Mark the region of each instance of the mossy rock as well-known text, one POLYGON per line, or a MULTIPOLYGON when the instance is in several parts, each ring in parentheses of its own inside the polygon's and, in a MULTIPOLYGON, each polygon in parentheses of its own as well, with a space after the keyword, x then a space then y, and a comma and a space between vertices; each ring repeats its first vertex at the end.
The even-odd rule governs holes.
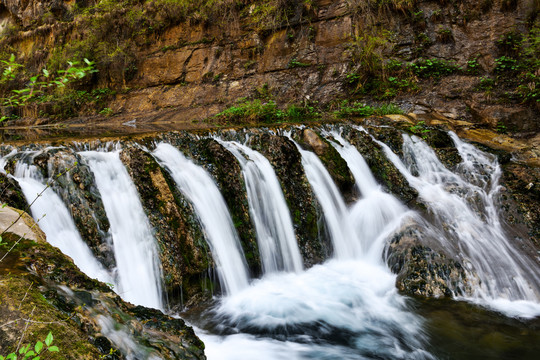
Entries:
POLYGON ((26 209, 27 203, 22 190, 16 180, 13 179, 2 173, 0 173, 0 204, 6 204, 9 206, 22 210, 26 209))
POLYGON ((0 353, 5 354, 13 350, 24 333, 23 344, 43 341, 50 330, 54 337, 53 344, 59 347, 58 358, 69 359, 126 359, 128 355, 151 356, 166 359, 204 359, 204 345, 182 320, 169 317, 157 310, 138 307, 124 302, 104 284, 89 278, 84 274, 65 256, 59 250, 44 242, 34 242, 6 232, 3 236, 4 244, 0 246, 0 255, 3 256, 8 249, 12 249, 0 264, 0 291, 2 295, 0 305, 0 315, 7 324, 0 329, 0 353), (114 343, 118 335, 117 331, 123 331, 122 337, 131 339, 138 347, 137 354, 132 354, 132 349, 123 347, 121 343, 114 343), (23 319, 32 319, 28 323, 23 319))
POLYGON ((213 263, 200 225, 193 210, 192 206, 178 190, 172 178, 156 161, 150 154, 136 147, 126 146, 121 154, 121 158, 132 178, 139 194, 143 207, 154 230, 154 235, 158 244, 161 262, 163 269, 165 286, 168 294, 168 299, 171 306, 175 306, 195 295, 206 290, 192 285, 200 282, 190 280, 191 277, 198 278, 202 276, 213 263))

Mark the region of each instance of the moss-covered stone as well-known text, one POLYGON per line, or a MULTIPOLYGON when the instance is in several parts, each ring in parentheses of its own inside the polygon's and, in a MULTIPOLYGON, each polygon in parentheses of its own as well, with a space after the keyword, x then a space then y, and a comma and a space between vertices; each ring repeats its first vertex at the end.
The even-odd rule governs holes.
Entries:
POLYGON ((12 207, 23 210, 27 207, 27 203, 21 189, 16 180, 13 179, 2 173, 0 173, 0 204, 4 203, 12 207))
POLYGON ((245 189, 245 185, 240 166, 237 160, 234 156, 215 140, 211 139, 204 139, 198 142, 198 160, 200 164, 204 164, 205 168, 212 174, 218 185, 230 211, 233 222, 240 238, 247 262, 254 275, 261 274, 261 263, 254 229, 250 220, 247 193, 245 189))
POLYGON ((46 162, 40 162, 38 166, 47 170, 46 178, 48 178, 51 187, 62 199, 72 216, 80 235, 92 251, 95 257, 108 268, 112 270, 116 265, 109 232, 110 226, 101 197, 96 185, 94 175, 90 169, 81 159, 80 155, 64 148, 62 152, 49 153, 46 162))
POLYGON ((323 138, 313 130, 309 129, 305 129, 301 132, 301 136, 296 136, 295 139, 302 147, 314 152, 319 158, 340 190, 347 202, 349 202, 353 199, 355 190, 355 181, 347 165, 346 161, 342 158, 334 147, 329 144, 327 140, 323 138))
MULTIPOLYGON (((381 184, 391 193, 398 197, 400 200, 409 205, 416 206, 416 201, 418 197, 417 191, 409 185, 407 180, 386 156, 380 145, 379 145, 372 140, 371 136, 363 132, 354 130, 349 132, 347 138, 352 145, 361 153, 377 181, 381 184)), ((376 137, 383 138, 394 147, 399 143, 400 153, 402 141, 401 133, 388 131, 384 127, 381 135, 378 131, 382 128, 373 128, 369 130, 376 137)))
POLYGON ((121 152, 121 159, 126 166, 134 182, 149 220, 154 229, 154 234, 159 246, 161 263, 163 269, 165 286, 171 306, 175 306, 197 294, 211 289, 204 288, 200 280, 213 262, 201 228, 191 205, 177 189, 169 174, 161 167, 151 155, 137 148, 128 146, 121 152))
POLYGON ((396 285, 401 292, 411 295, 426 297, 451 297, 455 295, 463 295, 471 291, 465 271, 459 262, 446 256, 442 251, 436 251, 425 245, 425 235, 420 227, 414 223, 410 223, 403 226, 392 238, 389 242, 386 258, 387 263, 392 271, 397 274, 396 285))
POLYGON ((7 251, 12 249, 0 263, 0 313, 2 320, 0 331, 0 354, 4 355, 14 350, 21 338, 23 344, 44 340, 49 331, 54 335, 53 344, 61 350, 57 355, 50 358, 75 359, 126 359, 128 355, 143 358, 151 355, 164 359, 205 359, 203 344, 182 320, 170 318, 157 310, 138 307, 124 302, 105 285, 84 275, 72 262, 57 249, 43 241, 34 242, 10 232, 3 234, 4 244, 0 246, 0 257, 4 257, 7 251), (135 352, 118 341, 119 336, 138 344, 135 352))

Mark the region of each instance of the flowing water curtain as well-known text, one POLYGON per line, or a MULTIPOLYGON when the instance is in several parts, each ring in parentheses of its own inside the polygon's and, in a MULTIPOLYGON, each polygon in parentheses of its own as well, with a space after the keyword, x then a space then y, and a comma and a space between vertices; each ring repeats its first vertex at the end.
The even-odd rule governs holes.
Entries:
POLYGON ((303 270, 303 263, 298 246, 290 213, 278 179, 270 163, 263 155, 247 146, 235 141, 225 141, 216 137, 216 140, 226 148, 236 157, 240 164, 246 185, 251 218, 255 226, 264 272, 269 273, 280 271, 293 271, 297 272, 303 270))
POLYGON ((178 188, 193 205, 196 213, 205 231, 207 241, 217 268, 221 284, 226 294, 235 294, 248 286, 249 280, 247 266, 238 235, 236 231, 224 199, 217 186, 211 177, 205 170, 188 159, 178 150, 169 144, 159 143, 152 154, 170 173, 178 188))
POLYGON ((118 292, 124 299, 133 303, 163 310, 161 267, 156 242, 153 236, 151 226, 143 208, 135 186, 119 156, 119 150, 109 152, 99 151, 85 151, 79 153, 90 168, 94 175, 110 225, 113 242, 114 254, 116 260, 118 277, 118 292))
POLYGON ((356 249, 357 256, 382 252, 388 238, 393 231, 397 229, 404 219, 412 215, 407 208, 397 200, 394 196, 383 191, 382 187, 378 184, 365 160, 358 150, 343 138, 339 130, 334 129, 330 131, 323 131, 323 134, 346 162, 355 180, 361 196, 359 200, 354 203, 349 211, 348 221, 353 224, 361 247, 356 249))
POLYGON ((498 183, 501 170, 494 156, 484 153, 470 145, 463 142, 454 134, 450 134, 462 159, 455 172, 450 171, 441 163, 432 149, 421 139, 415 136, 403 135, 403 146, 404 160, 400 159, 386 144, 375 140, 383 149, 386 155, 419 193, 421 199, 435 216, 435 229, 440 229, 438 237, 445 248, 452 253, 460 256, 469 274, 469 279, 480 278, 469 300, 493 307, 510 315, 529 317, 540 314, 540 293, 538 287, 540 283, 540 277, 536 266, 510 242, 501 225, 495 200, 499 187, 498 183))

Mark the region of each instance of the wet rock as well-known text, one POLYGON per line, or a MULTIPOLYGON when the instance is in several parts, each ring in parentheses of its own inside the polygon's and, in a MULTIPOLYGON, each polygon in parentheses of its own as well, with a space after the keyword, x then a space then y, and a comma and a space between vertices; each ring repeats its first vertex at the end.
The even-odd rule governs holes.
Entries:
POLYGON ((121 154, 121 159, 126 166, 134 182, 149 220, 155 232, 155 238, 159 245, 159 252, 164 275, 164 281, 171 306, 178 305, 198 293, 210 290, 205 288, 201 280, 212 263, 212 259, 201 228, 191 205, 177 189, 175 183, 167 172, 161 168, 151 155, 137 148, 131 146, 124 149, 121 154))
POLYGON ((455 295, 463 295, 470 291, 466 274, 460 263, 441 252, 424 245, 425 234, 419 225, 412 222, 399 229, 389 242, 386 257, 386 261, 391 270, 398 275, 396 282, 398 289, 406 294, 424 297, 451 297, 455 295))
POLYGON ((314 152, 323 163, 347 202, 351 202, 355 196, 355 181, 347 165, 346 161, 342 158, 334 147, 329 144, 327 140, 318 135, 314 130, 309 129, 305 129, 301 132, 301 136, 297 136, 296 139, 299 144, 305 148, 314 152))
POLYGON ((0 267, 2 301, 0 305, 0 316, 6 324, 0 330, 0 352, 7 353, 14 350, 14 344, 26 333, 25 341, 34 343, 39 340, 43 341, 50 330, 54 335, 53 345, 58 346, 63 359, 116 359, 156 357, 162 359, 205 359, 204 346, 191 329, 182 320, 169 317, 157 310, 138 307, 124 302, 105 285, 84 275, 72 262, 57 249, 42 241, 36 243, 8 232, 4 236, 5 246, 0 246, 0 254, 4 255, 6 249, 13 247, 0 267), (20 320, 29 318, 33 321, 28 323, 20 320))
POLYGON ((250 138, 250 146, 254 149, 261 152, 271 163, 281 184, 284 195, 291 214, 301 254, 304 260, 304 264, 308 267, 321 262, 327 258, 331 248, 329 241, 319 233, 318 221, 322 213, 305 175, 301 161, 301 156, 295 144, 287 138, 282 136, 274 136, 264 133, 250 138))
POLYGON ((501 181, 502 188, 500 192, 501 211, 506 221, 506 225, 510 226, 510 233, 514 235, 514 239, 518 241, 518 247, 522 249, 526 249, 526 243, 525 239, 529 238, 535 246, 535 251, 533 251, 534 258, 538 259, 537 255, 540 250, 540 169, 535 167, 531 167, 521 164, 512 162, 507 164, 503 165, 503 175, 501 181))
POLYGON ((27 206, 27 203, 22 191, 16 180, 13 179, 2 173, 0 173, 0 204, 7 204, 7 205, 18 209, 25 210, 27 206))
POLYGON ((37 166, 47 168, 47 175, 50 185, 63 200, 70 212, 81 236, 101 263, 110 269, 115 268, 115 261, 109 232, 110 226, 99 192, 95 184, 95 178, 89 167, 81 161, 81 156, 64 148, 62 152, 49 153, 47 157, 41 156, 47 159, 46 163, 41 161, 41 157, 34 158, 34 163, 40 164, 37 166))

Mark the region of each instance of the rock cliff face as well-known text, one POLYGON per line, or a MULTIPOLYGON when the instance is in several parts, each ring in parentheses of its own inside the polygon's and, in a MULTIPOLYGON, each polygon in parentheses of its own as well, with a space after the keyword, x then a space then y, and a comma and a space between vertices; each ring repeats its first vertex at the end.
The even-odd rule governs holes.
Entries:
MULTIPOLYGON (((187 122, 208 117, 240 98, 258 95, 263 87, 279 104, 308 102, 320 107, 333 106, 335 99, 361 98, 365 101, 393 100, 406 111, 421 114, 434 111, 449 118, 470 120, 479 126, 497 128, 528 135, 538 132, 538 109, 534 89, 536 82, 534 63, 522 63, 527 51, 538 51, 528 43, 537 36, 539 4, 537 0, 443 1, 396 1, 384 2, 348 0, 278 1, 223 1, 211 9, 208 4, 175 6, 157 1, 124 1, 120 2, 72 1, 5 0, 0 5, 5 36, 0 46, 6 54, 14 50, 27 65, 30 72, 53 66, 66 59, 85 56, 96 60, 99 72, 84 84, 83 88, 108 88, 114 90, 103 105, 120 119, 139 117, 154 120, 163 119, 187 122), (519 82, 520 89, 511 81, 522 76, 531 78, 519 82), (523 96, 532 96, 530 105, 522 104, 523 96), (403 64, 417 64, 411 68, 403 64)), ((23 108, 21 115, 35 117, 48 111, 45 104, 23 108)))

